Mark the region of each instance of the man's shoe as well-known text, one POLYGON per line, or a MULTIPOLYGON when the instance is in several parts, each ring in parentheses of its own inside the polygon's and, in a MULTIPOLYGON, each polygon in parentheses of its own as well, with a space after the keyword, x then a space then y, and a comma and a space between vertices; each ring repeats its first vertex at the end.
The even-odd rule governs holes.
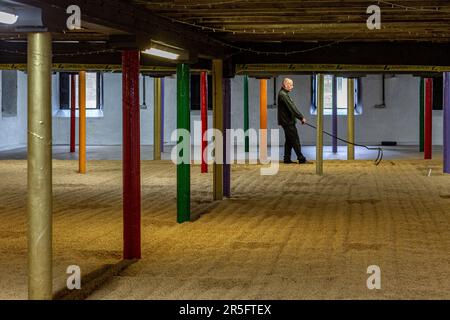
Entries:
POLYGON ((294 162, 290 160, 284 160, 283 163, 286 164, 293 164, 294 162))
POLYGON ((305 159, 301 159, 303 160, 299 160, 299 164, 311 164, 313 163, 305 159))

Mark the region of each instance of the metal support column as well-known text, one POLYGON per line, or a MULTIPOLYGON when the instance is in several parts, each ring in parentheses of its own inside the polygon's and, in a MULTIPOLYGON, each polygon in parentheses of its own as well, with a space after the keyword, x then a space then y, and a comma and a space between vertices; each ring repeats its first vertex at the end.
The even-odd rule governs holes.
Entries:
POLYGON ((316 135, 317 133, 316 142, 316 175, 323 175, 323 122, 324 100, 324 77, 321 73, 318 76, 318 82, 317 91, 318 95, 317 108, 317 126, 316 135))
MULTIPOLYGON (((221 137, 214 137, 215 141, 222 140, 223 134, 223 71, 223 60, 218 59, 214 59, 212 64, 213 80, 213 127, 216 131, 216 133, 221 135, 221 137)), ((213 168, 213 196, 214 200, 222 200, 223 198, 223 150, 219 150, 219 145, 215 150, 215 158, 213 168)))
MULTIPOLYGON (((347 118, 348 122, 347 127, 347 140, 352 143, 354 143, 354 123, 355 119, 354 114, 355 110, 355 87, 353 78, 348 78, 348 103, 347 118)), ((347 160, 355 160, 355 146, 349 143, 347 146, 347 160)))
POLYGON ((154 139, 153 152, 154 156, 153 157, 154 160, 161 160, 161 109, 162 105, 161 103, 162 99, 161 90, 161 78, 154 78, 154 139))
POLYGON ((124 259, 141 259, 141 190, 140 167, 140 114, 139 91, 139 80, 140 56, 139 51, 133 50, 128 50, 122 52, 122 92, 123 102, 122 106, 123 110, 123 221, 124 259))
POLYGON ((50 33, 29 33, 28 38, 28 62, 27 66, 28 78, 28 185, 27 205, 28 225, 28 297, 32 300, 52 300, 52 284, 53 280, 52 273, 52 115, 51 96, 52 38, 50 33))
MULTIPOLYGON (((190 139, 187 143, 189 147, 189 150, 177 150, 177 157, 186 158, 185 162, 181 161, 177 166, 177 222, 180 223, 190 221, 190 154, 191 142, 190 139), (184 151, 189 154, 185 156, 184 151)), ((190 132, 190 70, 188 65, 184 64, 178 64, 177 69, 177 129, 190 132)), ((182 138, 179 138, 178 145, 179 146, 182 138)))

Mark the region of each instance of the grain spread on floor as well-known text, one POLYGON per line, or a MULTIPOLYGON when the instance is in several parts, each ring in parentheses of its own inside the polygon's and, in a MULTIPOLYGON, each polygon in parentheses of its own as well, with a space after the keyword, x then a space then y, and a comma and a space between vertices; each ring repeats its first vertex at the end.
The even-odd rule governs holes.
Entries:
MULTIPOLYGON (((233 165, 232 170, 232 198, 219 202, 212 202, 212 173, 201 175, 199 166, 191 166, 192 210, 195 222, 176 224, 176 172, 174 164, 164 161, 142 161, 142 260, 133 264, 101 285, 89 298, 99 299, 319 299, 450 298, 450 176, 442 174, 442 161, 384 161, 378 168, 369 161, 326 161, 324 177, 315 176, 315 165, 282 165, 276 176, 261 176, 258 165, 233 165), (368 290, 366 285, 368 265, 378 265, 381 269, 381 290, 368 290)), ((117 265, 121 259, 122 239, 122 174, 120 161, 89 161, 87 175, 77 175, 77 161, 54 161, 54 292, 64 287, 67 279, 66 268, 70 265, 79 265, 84 276, 108 265, 117 265)), ((26 161, 0 161, 0 299, 23 299, 27 298, 26 186, 26 161)))

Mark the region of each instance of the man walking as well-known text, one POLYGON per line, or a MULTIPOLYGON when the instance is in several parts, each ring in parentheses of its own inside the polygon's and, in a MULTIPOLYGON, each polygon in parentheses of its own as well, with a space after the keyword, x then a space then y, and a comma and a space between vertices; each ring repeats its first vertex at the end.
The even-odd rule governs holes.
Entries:
POLYGON ((296 126, 296 118, 303 124, 306 124, 306 119, 303 115, 297 108, 288 93, 294 89, 293 81, 287 77, 283 82, 282 88, 278 95, 278 124, 283 127, 285 135, 285 140, 284 163, 295 163, 291 161, 291 151, 293 147, 300 165, 308 162, 301 151, 301 147, 300 140, 296 126))

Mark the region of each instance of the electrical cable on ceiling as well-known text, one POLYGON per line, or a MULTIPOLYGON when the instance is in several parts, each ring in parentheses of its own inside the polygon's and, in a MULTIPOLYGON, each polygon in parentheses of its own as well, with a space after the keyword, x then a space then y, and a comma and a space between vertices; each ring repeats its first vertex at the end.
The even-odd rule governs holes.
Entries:
POLYGON ((55 56, 72 56, 89 55, 105 53, 112 53, 117 51, 114 49, 104 49, 104 50, 86 51, 80 51, 73 53, 57 53, 52 55, 55 56))
MULTIPOLYGON (((219 6, 228 4, 251 3, 255 3, 247 0, 229 0, 227 1, 214 2, 204 3, 206 2, 198 3, 188 3, 184 4, 163 2, 153 2, 149 5, 161 6, 160 7, 182 8, 201 7, 203 6, 208 7, 219 6)), ((442 10, 436 5, 434 9, 421 7, 420 8, 412 6, 403 5, 394 3, 394 2, 382 0, 377 0, 378 4, 383 4, 391 6, 393 8, 398 8, 405 9, 406 11, 410 10, 414 11, 437 12, 446 13, 450 13, 450 11, 442 10)), ((284 3, 298 3, 298 1, 284 1, 284 3)), ((149 4, 146 2, 141 2, 144 4, 149 4)), ((428 7, 433 7, 432 5, 428 7)))
MULTIPOLYGON (((71 53, 56 53, 52 55, 53 57, 62 56, 72 57, 77 56, 90 55, 106 53, 111 53, 118 52, 114 49, 106 49, 104 50, 86 51, 82 51, 71 53)), ((25 51, 16 50, 0 49, 0 52, 11 54, 14 54, 27 55, 27 52, 25 51)))
MULTIPOLYGON (((265 51, 255 50, 251 48, 247 48, 234 45, 225 42, 211 37, 211 40, 220 44, 227 47, 241 51, 244 51, 257 54, 268 55, 284 55, 286 56, 296 54, 309 52, 332 46, 340 43, 351 38, 355 34, 352 34, 342 39, 332 42, 314 47, 302 50, 286 51, 265 51)), ((118 51, 114 49, 104 49, 106 50, 85 51, 70 53, 63 53, 53 54, 53 56, 66 56, 73 57, 71 56, 89 55, 105 53, 112 53, 118 51)), ((24 51, 0 49, 0 52, 15 54, 28 54, 24 51)), ((0 39, 0 41, 6 41, 11 39, 6 38, 4 39, 0 39)))
MULTIPOLYGON (((248 0, 229 0, 227 1, 213 2, 212 4, 211 2, 205 3, 206 2, 200 3, 196 3, 182 4, 163 2, 153 2, 149 4, 151 5, 158 5, 161 7, 186 8, 191 7, 208 6, 206 7, 218 6, 228 4, 232 4, 239 3, 248 2, 248 0)), ((148 2, 144 2, 144 4, 148 4, 148 2)))
POLYGON ((389 5, 393 8, 399 8, 407 10, 406 11, 411 10, 409 11, 414 11, 433 12, 446 13, 450 13, 450 11, 440 9, 439 6, 436 6, 435 9, 431 9, 420 7, 422 8, 420 8, 409 6, 402 5, 391 2, 390 1, 378 0, 378 4, 384 4, 389 5))
MULTIPOLYGON (((231 44, 221 40, 211 37, 210 40, 220 44, 225 47, 231 48, 237 50, 262 55, 285 55, 285 56, 304 53, 318 50, 324 48, 333 46, 352 38, 357 33, 353 33, 341 39, 329 43, 306 49, 290 51, 266 51, 256 50, 249 47, 243 47, 231 44)), ((161 17, 175 22, 204 30, 208 30, 214 32, 225 32, 234 34, 267 34, 267 31, 257 32, 254 29, 250 32, 245 29, 242 31, 228 29, 224 27, 212 27, 184 21, 168 17, 163 15, 158 15, 161 17)), ((185 4, 163 3, 151 3, 155 5, 177 7, 186 7, 213 6, 237 3, 250 2, 247 0, 231 0, 212 3, 195 3, 185 4)), ((431 12, 450 13, 450 11, 441 10, 438 6, 436 9, 420 8, 402 5, 391 2, 390 1, 378 0, 378 4, 382 4, 389 5, 393 7, 405 9, 406 11, 410 10, 431 12)), ((55 54, 52 56, 73 56, 88 55, 117 52, 113 49, 107 49, 105 50, 100 50, 81 52, 55 54)), ((23 55, 28 53, 17 50, 0 49, 1 52, 12 54, 19 54, 23 55)), ((19 35, 18 36, 5 38, 0 39, 0 41, 17 40, 26 39, 19 35)), ((293 34, 302 32, 304 30, 301 29, 288 32, 293 34)), ((271 34, 276 34, 275 29, 273 29, 271 34)), ((279 33, 288 34, 284 31, 280 31, 279 33)), ((406 30, 399 29, 400 33, 406 30)))

